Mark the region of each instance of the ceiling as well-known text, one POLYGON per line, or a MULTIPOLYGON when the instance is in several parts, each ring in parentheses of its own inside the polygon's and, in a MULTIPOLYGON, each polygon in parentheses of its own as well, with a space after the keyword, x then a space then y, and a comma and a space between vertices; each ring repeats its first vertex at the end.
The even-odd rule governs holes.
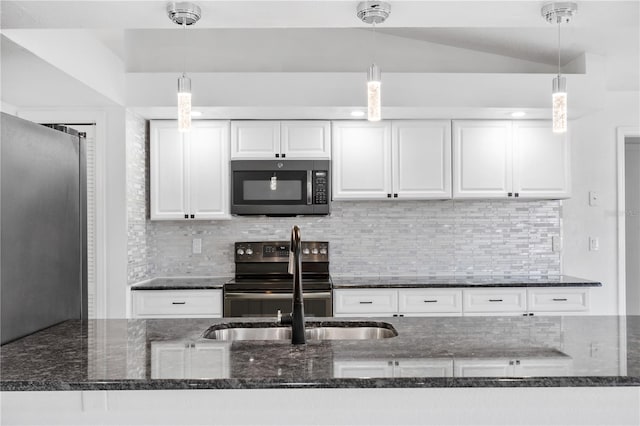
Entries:
MULTIPOLYGON (((80 29, 115 55, 125 74, 156 75, 185 71, 196 73, 362 73, 374 59, 385 73, 553 74, 557 68, 557 28, 540 17, 541 1, 391 1, 391 14, 385 23, 378 25, 375 31, 356 17, 356 1, 195 1, 202 9, 202 18, 197 24, 184 30, 167 19, 165 1, 56 1, 2 0, 0 23, 3 33, 15 41, 9 44, 3 36, 2 51, 3 93, 14 80, 21 80, 19 70, 32 49, 20 49, 14 35, 30 30, 47 30, 52 33, 80 29)), ((561 29, 562 55, 563 66, 589 53, 603 58, 606 90, 640 90, 640 1, 578 1, 578 15, 561 29)), ((50 65, 28 65, 30 81, 37 70, 44 82, 61 78, 50 65)), ((17 105, 27 105, 33 99, 22 99, 10 90, 2 100, 17 105)), ((584 73, 589 72, 574 63, 567 72, 584 73)), ((91 102, 88 91, 78 102, 91 102)), ((34 50, 31 62, 39 62, 39 54, 34 50)), ((74 50, 73 42, 62 49, 74 50)))

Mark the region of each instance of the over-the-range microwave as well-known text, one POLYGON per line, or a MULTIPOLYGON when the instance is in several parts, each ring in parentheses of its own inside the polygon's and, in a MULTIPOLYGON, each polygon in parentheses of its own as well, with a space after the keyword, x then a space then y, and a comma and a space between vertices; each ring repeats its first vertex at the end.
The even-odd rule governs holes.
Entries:
POLYGON ((257 215, 280 216, 311 215, 327 215, 330 211, 330 160, 232 160, 231 165, 231 213, 237 215, 257 215))

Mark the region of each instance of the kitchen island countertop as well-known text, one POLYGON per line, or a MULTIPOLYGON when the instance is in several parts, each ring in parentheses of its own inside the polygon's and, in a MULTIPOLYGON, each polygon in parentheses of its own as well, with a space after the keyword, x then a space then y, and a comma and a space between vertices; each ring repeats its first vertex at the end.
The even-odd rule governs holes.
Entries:
MULTIPOLYGON (((397 330, 398 336, 379 340, 310 340, 304 346, 293 346, 287 341, 244 341, 226 342, 203 338, 203 333, 212 325, 228 327, 232 319, 187 319, 67 321, 1 347, 0 391, 209 389, 329 388, 504 387, 581 387, 640 386, 640 316, 558 316, 504 317, 369 318, 360 320, 388 323, 397 330), (164 362, 163 349, 170 351, 193 351, 190 366, 164 362), (199 362, 196 353, 205 354, 199 362)), ((307 317, 307 321, 344 321, 337 318, 317 319, 307 317)), ((274 320, 254 319, 250 322, 264 323, 274 320)))

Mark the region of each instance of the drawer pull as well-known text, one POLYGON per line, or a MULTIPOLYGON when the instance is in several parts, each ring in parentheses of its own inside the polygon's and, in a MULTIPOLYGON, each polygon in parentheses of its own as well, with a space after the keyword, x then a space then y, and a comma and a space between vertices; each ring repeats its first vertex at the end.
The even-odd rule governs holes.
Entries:
POLYGON ((569 299, 565 298, 554 298, 551 300, 556 301, 566 301, 569 299))
POLYGON ((503 299, 489 299, 489 302, 503 302, 503 299))
POLYGON ((424 300, 424 303, 436 303, 439 301, 436 299, 434 300, 424 300))
POLYGON ((187 303, 183 301, 184 302, 172 302, 173 305, 183 305, 187 303))
POLYGON ((373 304, 373 302, 371 301, 361 301, 358 303, 363 304, 373 304))

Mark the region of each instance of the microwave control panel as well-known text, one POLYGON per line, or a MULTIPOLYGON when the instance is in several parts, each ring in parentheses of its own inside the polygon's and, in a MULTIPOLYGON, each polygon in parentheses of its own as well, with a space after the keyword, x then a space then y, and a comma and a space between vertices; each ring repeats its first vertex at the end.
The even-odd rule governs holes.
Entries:
POLYGON ((328 194, 328 171, 314 170, 312 174, 313 183, 313 204, 327 204, 328 194))

